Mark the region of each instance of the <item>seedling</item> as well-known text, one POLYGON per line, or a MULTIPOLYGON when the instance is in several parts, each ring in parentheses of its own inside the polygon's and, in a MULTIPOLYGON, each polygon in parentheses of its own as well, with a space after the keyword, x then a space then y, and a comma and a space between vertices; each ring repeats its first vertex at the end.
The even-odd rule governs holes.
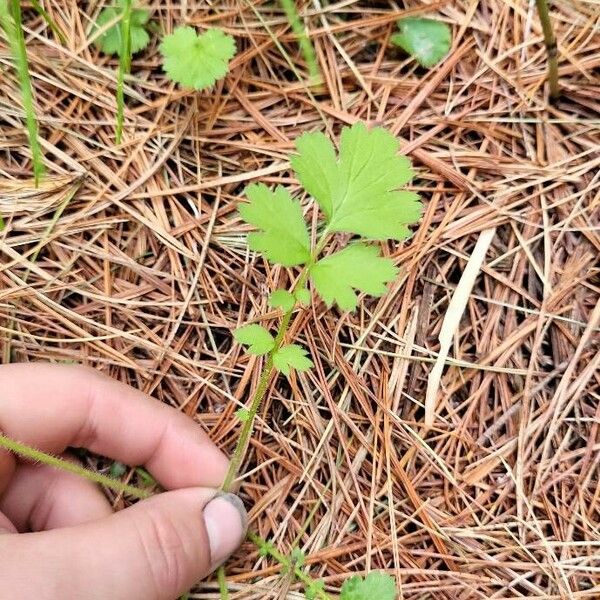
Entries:
POLYGON ((0 0, 0 27, 4 30, 15 64, 20 85, 22 102, 25 113, 29 144, 31 151, 35 185, 37 186, 44 172, 43 155, 38 137, 39 131, 38 123, 33 102, 33 92, 32 88, 24 36, 22 26, 21 9, 19 0, 11 0, 9 5, 8 0, 0 0))
POLYGON ((211 87, 218 80, 224 77, 229 71, 229 61, 234 57, 236 50, 234 38, 219 29, 211 29, 199 35, 193 27, 181 26, 176 28, 172 34, 165 36, 160 46, 160 50, 163 56, 163 69, 171 80, 183 86, 197 90, 201 90, 211 87))
MULTIPOLYGON (((319 234, 316 242, 312 244, 300 201, 281 185, 273 190, 262 184, 252 184, 245 190, 249 202, 241 205, 239 211, 243 220, 257 230, 248 235, 248 244, 252 250, 262 253, 269 262, 286 267, 301 267, 300 272, 289 290, 277 289, 270 295, 270 305, 282 310, 277 332, 273 335, 265 326, 254 323, 242 326, 233 333, 236 340, 246 346, 249 354, 265 357, 265 362, 249 408, 237 413, 242 419, 242 428, 223 488, 228 491, 235 481, 252 434, 254 420, 273 374, 280 372, 287 376, 310 369, 314 365, 302 346, 286 341, 286 335, 295 310, 311 301, 310 285, 327 306, 337 305, 342 310, 354 310, 358 303, 357 291, 380 297, 398 274, 391 259, 383 257, 379 248, 369 242, 373 240, 402 240, 410 235, 409 225, 419 220, 422 205, 417 194, 401 189, 413 176, 409 159, 398 154, 399 144, 393 135, 381 128, 368 129, 361 122, 342 130, 339 155, 330 140, 322 133, 306 133, 296 143, 297 153, 291 159, 291 165, 304 189, 317 203, 323 216, 317 227, 319 234), (325 254, 339 231, 356 237, 340 251, 325 254)), ((356 582, 347 588, 346 599, 361 598, 361 586, 356 582)), ((312 588, 307 588, 307 597, 323 598, 322 589, 315 583, 312 588)))
POLYGON ((410 55, 422 66, 430 68, 436 65, 448 54, 451 44, 451 29, 446 23, 432 19, 416 17, 410 17, 398 21, 399 33, 392 36, 391 41, 410 55))
POLYGON ((109 7, 102 10, 94 25, 94 31, 101 32, 94 43, 103 52, 111 55, 118 54, 119 60, 116 95, 117 111, 115 140, 117 144, 121 143, 124 120, 124 85, 125 75, 130 73, 133 54, 142 50, 148 45, 150 39, 147 29, 150 12, 145 9, 133 9, 131 0, 120 0, 118 7, 109 7))
MULTIPOLYGON (((99 50, 108 55, 123 55, 125 50, 123 42, 124 38, 122 34, 122 20, 125 2, 121 0, 119 7, 106 7, 99 14, 94 25, 93 32, 100 32, 94 43, 99 50)), ((150 11, 143 8, 131 8, 130 15, 130 54, 134 54, 145 49, 151 40, 148 31, 150 11)))
POLYGON ((229 490, 235 480, 252 431, 254 420, 273 372, 282 372, 286 375, 311 368, 312 362, 301 345, 286 343, 285 337, 296 306, 310 303, 309 281, 328 307, 336 304, 343 310, 354 310, 358 304, 356 291, 378 296, 386 292, 386 284, 396 279, 397 269, 389 258, 382 257, 379 248, 367 241, 389 239, 402 240, 410 235, 409 225, 419 220, 422 206, 417 194, 401 189, 413 176, 409 159, 398 154, 399 144, 395 137, 382 128, 368 129, 360 122, 342 131, 339 156, 330 140, 322 133, 308 133, 301 136, 296 143, 298 153, 292 157, 291 164, 305 190, 315 199, 324 217, 318 227, 320 234, 317 242, 312 244, 300 202, 286 188, 279 186, 273 190, 262 184, 252 184, 245 191, 250 202, 240 205, 240 217, 257 230, 249 234, 248 242, 251 249, 262 253, 269 262, 287 267, 301 267, 301 271, 290 290, 275 290, 270 298, 270 305, 283 309, 278 330, 274 336, 265 326, 254 323, 243 326, 234 333, 236 340, 248 347, 248 353, 267 358, 249 409, 244 415, 242 431, 223 488, 229 490), (337 232, 348 233, 363 239, 355 240, 339 251, 322 256, 337 232))

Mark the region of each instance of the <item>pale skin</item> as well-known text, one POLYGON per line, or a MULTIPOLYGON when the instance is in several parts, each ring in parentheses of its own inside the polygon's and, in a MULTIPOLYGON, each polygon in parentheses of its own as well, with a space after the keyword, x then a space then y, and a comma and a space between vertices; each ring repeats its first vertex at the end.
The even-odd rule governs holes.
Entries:
POLYGON ((71 458, 67 449, 78 446, 130 465, 143 465, 167 491, 115 513, 102 491, 89 481, 49 467, 27 463, 0 448, 0 597, 46 600, 106 600, 169 600, 176 598, 217 567, 240 545, 246 530, 246 515, 236 495, 219 496, 217 490, 225 477, 229 461, 192 419, 132 388, 83 367, 31 363, 0 366, 0 431, 5 435, 43 451, 71 458))

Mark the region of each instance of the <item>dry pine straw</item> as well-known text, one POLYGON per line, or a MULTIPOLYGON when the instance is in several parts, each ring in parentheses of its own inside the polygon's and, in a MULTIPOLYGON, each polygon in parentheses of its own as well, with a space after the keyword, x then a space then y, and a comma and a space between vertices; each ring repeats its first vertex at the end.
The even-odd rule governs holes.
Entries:
MULTIPOLYGON (((0 321, 4 359, 84 362, 140 388, 198 420, 224 450, 231 451, 240 425, 233 415, 256 383, 261 360, 246 357, 231 339, 231 330, 248 319, 269 323, 277 316, 266 305, 266 292, 289 281, 290 274, 248 253, 236 205, 250 180, 298 187, 286 161, 294 140, 302 131, 322 129, 337 137, 342 126, 358 119, 387 126, 401 138, 418 171, 412 187, 425 197, 425 217, 409 242, 385 246, 403 272, 386 297, 365 301, 355 314, 342 314, 317 302, 297 315, 291 334, 310 349, 316 369, 271 385, 246 465, 243 494, 251 508, 252 528, 287 553, 295 542, 308 553, 311 572, 334 590, 349 573, 381 568, 398 577, 402 599, 600 598, 600 349, 599 266, 600 160, 598 129, 600 42, 597 2, 575 0, 553 4, 564 99, 554 108, 544 101, 545 57, 534 5, 524 0, 441 1, 432 6, 454 28, 454 49, 441 67, 426 73, 388 44, 397 17, 426 8, 419 2, 301 2, 326 83, 312 98, 297 80, 253 11, 254 5, 302 70, 295 42, 274 2, 152 2, 153 17, 164 31, 183 21, 202 28, 218 25, 235 36, 239 50, 230 75, 209 93, 195 94, 172 87, 161 73, 156 41, 135 59, 127 91, 126 125, 122 147, 114 147, 116 61, 101 56, 85 41, 91 20, 104 3, 48 1, 44 6, 69 39, 62 48, 39 17, 25 9, 26 36, 49 176, 35 191, 15 80, 5 44, 1 48, 0 209, 8 224, 0 236, 0 321), (482 261, 472 287, 457 321, 444 372, 434 392, 435 428, 427 433, 422 427, 424 398, 444 316, 468 261, 482 261), (485 258, 472 255, 480 235, 494 228, 485 258)), ((234 598, 302 598, 302 592, 248 544, 226 567, 234 598)), ((216 584, 200 584, 191 597, 217 598, 216 584)), ((317 217, 313 203, 304 200, 308 218, 317 217)), ((89 456, 88 463, 105 469, 108 463, 89 456)))

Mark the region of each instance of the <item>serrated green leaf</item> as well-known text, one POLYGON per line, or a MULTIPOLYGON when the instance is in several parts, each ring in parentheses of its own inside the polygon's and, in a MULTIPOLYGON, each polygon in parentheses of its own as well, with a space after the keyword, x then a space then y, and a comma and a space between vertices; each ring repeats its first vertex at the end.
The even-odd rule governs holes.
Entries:
POLYGON ((248 238, 250 248, 265 254, 266 258, 272 262, 286 266, 302 265, 310 259, 310 240, 299 202, 293 199, 285 188, 279 186, 273 191, 263 184, 252 184, 246 188, 246 194, 251 201, 247 204, 240 205, 239 213, 246 222, 258 228, 260 232, 251 233, 248 238))
POLYGON ((310 270, 310 275, 316 289, 329 307, 335 302, 344 310, 354 310, 357 305, 357 297, 353 289, 375 296, 379 296, 386 292, 386 284, 396 278, 398 271, 391 260, 381 257, 377 247, 360 244, 353 244, 334 254, 326 257, 317 262, 310 270))
POLYGON ((245 422, 249 420, 250 416, 250 413, 248 409, 244 408, 240 408, 234 413, 238 418, 241 422, 245 422))
POLYGON ((257 324, 249 324, 239 328, 234 331, 234 338, 240 343, 248 346, 248 353, 255 355, 262 355, 268 353, 274 346, 274 339, 267 329, 257 324))
POLYGON ((298 549, 297 547, 292 549, 291 555, 291 559, 295 564, 296 566, 300 567, 304 565, 306 560, 306 556, 304 552, 299 548, 298 549))
POLYGON ((392 36, 391 41, 417 60, 424 67, 431 68, 441 61, 449 52, 452 36, 450 27, 445 23, 437 20, 418 17, 409 17, 398 21, 399 33, 392 36))
MULTIPOLYGON (((101 11, 94 25, 93 31, 99 30, 111 22, 116 22, 96 39, 94 43, 103 53, 111 55, 116 54, 120 55, 121 49, 121 30, 119 18, 123 12, 120 8, 109 7, 101 11)), ((134 54, 142 50, 148 45, 150 38, 146 28, 150 15, 150 10, 140 8, 131 10, 130 30, 131 44, 131 53, 134 54)))
POLYGON ((294 307, 295 303, 295 299, 293 295, 288 291, 283 289, 278 289, 273 292, 270 296, 269 301, 270 306, 274 308, 281 308, 285 312, 289 311, 294 307))
POLYGON ((235 42, 233 38, 219 29, 211 29, 199 35, 193 27, 181 26, 176 28, 172 34, 165 36, 160 46, 160 50, 163 56, 163 69, 171 80, 180 84, 185 87, 201 90, 209 87, 228 73, 229 67, 229 62, 235 54, 236 50, 235 42))
POLYGON ((311 294, 309 290, 305 288, 298 289, 295 294, 297 301, 306 306, 310 304, 311 300, 311 294))
POLYGON ((372 572, 364 579, 358 576, 354 576, 346 580, 343 585, 341 591, 340 600, 395 600, 397 592, 394 578, 387 574, 376 572, 372 572))
POLYGON ((296 344, 291 344, 280 347, 273 355, 273 362, 275 367, 280 371, 286 375, 289 375, 292 368, 301 372, 310 369, 313 365, 312 361, 307 356, 307 351, 302 347, 296 344))
POLYGON ((294 155, 290 160, 291 165, 305 190, 314 198, 329 221, 333 213, 333 198, 339 186, 339 175, 335 149, 330 140, 322 132, 314 132, 301 135, 296 141, 296 147, 298 154, 294 155))
POLYGON ((305 591, 305 596, 307 600, 315 600, 320 597, 321 597, 323 593, 325 588, 323 580, 314 580, 305 591))
POLYGON ((301 183, 315 198, 327 218, 329 231, 351 233, 374 239, 403 239, 411 234, 407 226, 417 221, 422 213, 418 195, 411 192, 397 190, 412 178, 413 172, 408 158, 398 154, 399 142, 392 134, 382 128, 367 129, 363 123, 357 123, 342 130, 339 156, 339 160, 335 161, 335 151, 331 142, 321 133, 308 133, 301 136, 296 143, 299 154, 291 159, 292 165, 301 183))

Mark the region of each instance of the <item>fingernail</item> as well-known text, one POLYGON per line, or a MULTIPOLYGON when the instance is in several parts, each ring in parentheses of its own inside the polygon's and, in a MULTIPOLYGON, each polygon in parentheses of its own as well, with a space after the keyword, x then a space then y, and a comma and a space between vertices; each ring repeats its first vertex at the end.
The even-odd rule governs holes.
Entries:
POLYGON ((246 533, 248 520, 246 511, 242 501, 238 496, 230 493, 219 493, 204 507, 204 519, 209 541, 211 554, 211 565, 213 569, 217 567, 233 553, 241 545, 246 533))

